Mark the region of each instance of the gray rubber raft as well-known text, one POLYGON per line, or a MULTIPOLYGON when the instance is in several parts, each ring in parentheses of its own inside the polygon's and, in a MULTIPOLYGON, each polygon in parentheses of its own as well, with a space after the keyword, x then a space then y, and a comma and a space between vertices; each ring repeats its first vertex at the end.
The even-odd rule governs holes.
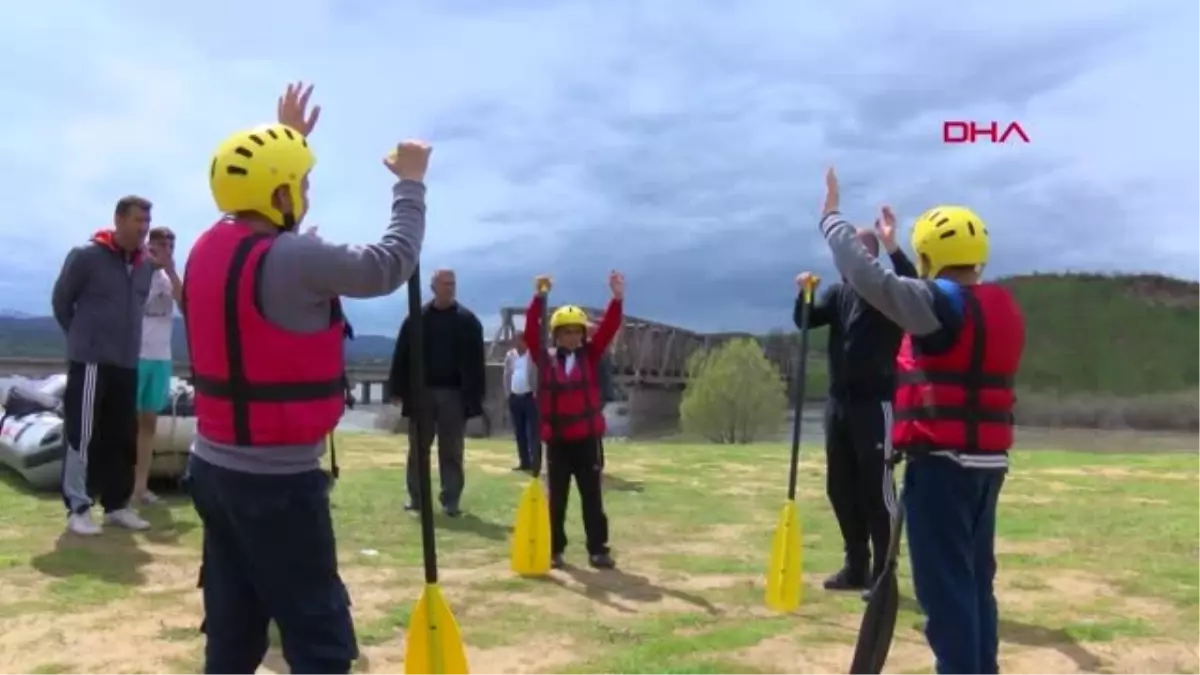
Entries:
MULTIPOLYGON (((61 409, 61 398, 66 382, 66 375, 56 375, 41 382, 27 381, 12 383, 0 393, 0 463, 20 475, 35 489, 54 489, 59 486, 65 447, 61 409)), ((155 478, 178 479, 183 475, 191 442, 196 430, 196 423, 192 402, 193 390, 183 379, 172 378, 169 401, 159 415, 151 474, 155 478)))

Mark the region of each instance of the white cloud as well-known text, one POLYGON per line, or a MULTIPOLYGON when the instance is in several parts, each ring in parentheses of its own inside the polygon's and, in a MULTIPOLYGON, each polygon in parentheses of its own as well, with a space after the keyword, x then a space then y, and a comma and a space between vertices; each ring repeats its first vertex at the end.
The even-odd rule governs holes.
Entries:
MULTIPOLYGON (((1084 4, 1019 1, 1000 6, 931 1, 814 6, 779 0, 726 3, 687 1, 376 3, 315 0, 159 5, 123 0, 90 5, 56 0, 11 8, 0 30, 0 59, 7 67, 0 155, 9 218, 0 232, 0 287, 22 289, 4 304, 41 312, 64 250, 107 221, 116 197, 132 191, 154 199, 156 221, 173 226, 186 246, 213 218, 205 176, 210 152, 223 135, 270 118, 278 89, 291 78, 312 80, 327 111, 313 140, 319 155, 311 219, 326 237, 365 242, 377 236, 387 218, 388 177, 377 160, 397 139, 421 134, 434 141, 427 264, 456 266, 464 276, 462 291, 481 313, 522 298, 534 267, 570 277, 617 265, 627 268, 649 316, 660 310, 728 327, 776 322, 772 303, 751 311, 724 280, 757 274, 755 294, 790 285, 791 271, 829 265, 810 223, 824 164, 836 160, 846 177, 849 212, 865 219, 882 200, 896 203, 908 216, 939 201, 969 201, 988 216, 999 241, 997 268, 1007 271, 1055 267, 1149 269, 1196 277, 1197 128, 1196 5, 1107 0, 1084 4), (1019 120, 1033 138, 1028 146, 941 146, 940 122, 948 118, 1019 120), (701 310, 679 305, 672 280, 683 280, 707 301, 701 310)), ((394 325, 394 300, 359 307, 371 328, 394 325)), ((595 292, 583 276, 566 290, 595 292)))

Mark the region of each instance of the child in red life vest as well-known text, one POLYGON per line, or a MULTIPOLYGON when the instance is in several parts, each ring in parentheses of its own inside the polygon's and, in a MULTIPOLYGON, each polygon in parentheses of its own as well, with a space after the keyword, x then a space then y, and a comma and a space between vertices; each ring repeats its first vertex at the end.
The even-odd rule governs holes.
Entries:
POLYGON ((546 295, 552 286, 550 278, 542 275, 536 279, 536 293, 526 313, 525 337, 531 354, 537 359, 540 381, 538 390, 541 439, 545 441, 552 536, 552 567, 561 570, 566 546, 565 519, 572 477, 579 490, 590 566, 608 570, 615 566, 608 544, 608 520, 604 511, 601 485, 602 462, 600 441, 606 429, 599 375, 599 362, 623 323, 624 276, 614 270, 608 279, 612 297, 602 318, 590 339, 587 334, 588 316, 580 307, 569 305, 558 308, 551 316, 549 330, 553 351, 542 340, 542 317, 546 295))
MULTIPOLYGON (((1025 323, 1015 299, 1003 286, 983 281, 982 272, 989 259, 990 242, 987 224, 971 209, 950 205, 933 207, 916 219, 911 239, 920 279, 902 278, 884 268, 855 238, 855 229, 840 216, 837 178, 831 168, 826 179, 827 196, 820 228, 829 245, 838 270, 860 296, 906 331, 897 358, 892 443, 906 459, 902 505, 908 529, 909 556, 916 597, 926 616, 925 636, 934 654, 938 673, 998 673, 998 610, 994 590, 997 505, 1008 469, 1008 452, 1013 443, 1013 383, 1020 366, 1025 340, 1025 323)), ((895 217, 885 207, 881 220, 894 228, 895 217)))

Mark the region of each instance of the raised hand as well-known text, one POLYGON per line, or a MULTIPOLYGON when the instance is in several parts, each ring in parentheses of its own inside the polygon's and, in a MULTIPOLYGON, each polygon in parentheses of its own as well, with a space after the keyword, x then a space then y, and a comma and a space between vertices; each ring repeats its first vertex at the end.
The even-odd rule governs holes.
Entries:
POLYGON ((610 290, 614 299, 623 299, 625 292, 625 279, 623 274, 613 269, 609 276, 609 284, 610 290))
POLYGON ((426 174, 432 147, 429 143, 419 140, 407 140, 398 144, 383 160, 386 167, 399 179, 414 181, 423 181, 426 174))
POLYGON ((823 216, 835 211, 838 211, 840 203, 840 196, 838 179, 836 175, 834 167, 830 166, 827 171, 825 178, 826 190, 826 194, 822 214, 823 216))
POLYGON ((890 254, 895 252, 898 248, 896 241, 896 230, 897 220, 893 212, 890 207, 885 205, 881 209, 880 217, 875 220, 875 229, 879 239, 886 251, 890 254))
POLYGON ((288 85, 286 91, 277 101, 277 121, 294 129, 307 137, 312 133, 319 119, 321 108, 318 104, 313 106, 312 110, 308 111, 309 100, 313 91, 313 85, 305 86, 303 81, 288 85))

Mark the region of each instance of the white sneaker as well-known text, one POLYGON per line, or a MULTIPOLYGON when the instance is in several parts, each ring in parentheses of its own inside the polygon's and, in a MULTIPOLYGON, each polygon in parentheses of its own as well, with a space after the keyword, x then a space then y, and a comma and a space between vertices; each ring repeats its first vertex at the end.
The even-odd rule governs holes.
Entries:
POLYGON ((139 500, 142 505, 157 505, 161 500, 157 495, 147 489, 140 495, 139 500))
POLYGON ((94 536, 102 533, 102 527, 93 520, 90 510, 81 514, 73 513, 68 516, 67 525, 67 530, 74 534, 84 536, 94 536))
POLYGON ((144 530, 150 528, 150 523, 142 518, 132 509, 128 507, 105 514, 105 523, 119 526, 131 530, 144 530))

